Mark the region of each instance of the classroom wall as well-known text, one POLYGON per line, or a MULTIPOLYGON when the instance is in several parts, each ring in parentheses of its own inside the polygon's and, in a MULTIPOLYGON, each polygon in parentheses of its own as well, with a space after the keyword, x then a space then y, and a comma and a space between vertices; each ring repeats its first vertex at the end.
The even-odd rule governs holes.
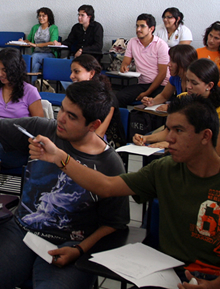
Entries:
POLYGON ((84 2, 77 0, 73 1, 67 0, 16 0, 7 0, 1 10, 0 25, 2 31, 23 31, 28 34, 32 26, 37 23, 36 14, 37 9, 44 6, 51 8, 55 16, 55 23, 59 29, 59 34, 65 39, 72 27, 77 21, 77 9, 83 4, 89 4, 93 6, 95 10, 95 19, 103 25, 104 29, 104 49, 108 49, 111 45, 111 40, 120 37, 128 39, 135 36, 135 24, 137 16, 142 13, 151 13, 156 19, 157 25, 162 22, 161 14, 168 7, 177 7, 184 15, 184 24, 191 29, 194 39, 192 45, 196 48, 203 46, 202 41, 202 36, 206 27, 215 21, 220 20, 220 4, 219 0, 205 1, 207 0, 140 0, 92 0, 84 2))

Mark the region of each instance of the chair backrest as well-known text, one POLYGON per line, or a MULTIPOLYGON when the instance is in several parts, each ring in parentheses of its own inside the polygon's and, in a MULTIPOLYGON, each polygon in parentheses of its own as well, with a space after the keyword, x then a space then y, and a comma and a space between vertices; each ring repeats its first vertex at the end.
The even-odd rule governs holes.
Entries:
POLYGON ((157 198, 156 198, 149 202, 145 217, 146 217, 145 224, 146 225, 141 227, 146 227, 147 231, 147 236, 144 241, 144 243, 156 249, 159 247, 159 202, 157 198))
MULTIPOLYGON (((21 38, 25 39, 25 33, 23 32, 6 31, 5 31, 0 31, 0 47, 7 47, 6 43, 10 41, 16 41, 21 38)), ((19 48, 21 47, 15 46, 13 47, 19 48)))
POLYGON ((70 59, 50 58, 45 58, 43 62, 43 69, 42 73, 43 79, 58 81, 70 81, 71 67, 72 60, 70 59))
POLYGON ((119 108, 120 112, 121 119, 124 129, 126 138, 128 137, 128 133, 129 119, 129 110, 126 108, 119 108))
POLYGON ((49 119, 54 119, 54 114, 53 110, 52 105, 49 101, 45 99, 41 99, 41 101, 44 113, 44 117, 45 117, 49 119))
POLYGON ((25 54, 22 55, 22 56, 26 64, 27 73, 30 73, 32 70, 32 59, 31 55, 25 54))

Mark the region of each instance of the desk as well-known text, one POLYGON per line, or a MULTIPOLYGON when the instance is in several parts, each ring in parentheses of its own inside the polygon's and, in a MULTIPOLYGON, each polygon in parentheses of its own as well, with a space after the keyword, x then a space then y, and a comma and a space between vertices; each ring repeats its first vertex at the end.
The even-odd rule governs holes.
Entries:
POLYGON ((122 288, 126 288, 128 281, 118 275, 107 268, 101 265, 94 262, 89 261, 92 253, 94 253, 112 249, 131 243, 141 242, 145 239, 146 235, 146 229, 134 227, 128 227, 128 229, 123 230, 119 230, 103 238, 98 242, 96 244, 92 249, 78 259, 75 263, 76 267, 80 270, 96 275, 115 280, 122 282, 122 288))
POLYGON ((130 80, 138 79, 138 77, 134 76, 125 76, 118 73, 118 71, 108 71, 106 70, 101 72, 106 75, 106 76, 110 78, 110 80, 113 78, 117 79, 121 79, 121 88, 125 88, 124 87, 129 85, 130 80))
POLYGON ((141 105, 134 106, 134 109, 137 110, 148 113, 163 117, 165 117, 169 114, 167 112, 153 111, 154 110, 144 109, 146 108, 145 106, 141 104, 141 105))

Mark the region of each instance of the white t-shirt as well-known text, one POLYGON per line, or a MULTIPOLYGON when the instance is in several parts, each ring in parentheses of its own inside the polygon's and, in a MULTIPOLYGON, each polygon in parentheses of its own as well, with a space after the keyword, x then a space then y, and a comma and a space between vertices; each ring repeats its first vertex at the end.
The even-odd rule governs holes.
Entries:
POLYGON ((189 28, 188 28, 184 25, 180 24, 173 34, 171 36, 169 40, 168 38, 168 34, 165 26, 163 25, 165 24, 161 24, 157 26, 155 31, 154 34, 162 39, 167 43, 169 47, 172 47, 178 44, 179 44, 180 41, 192 41, 193 39, 192 34, 189 28))

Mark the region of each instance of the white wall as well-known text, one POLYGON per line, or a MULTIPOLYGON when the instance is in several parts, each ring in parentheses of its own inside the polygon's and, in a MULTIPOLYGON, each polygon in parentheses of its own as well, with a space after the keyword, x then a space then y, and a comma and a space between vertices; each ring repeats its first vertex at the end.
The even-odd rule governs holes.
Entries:
POLYGON ((142 13, 147 13, 152 14, 156 19, 158 25, 162 22, 161 16, 163 11, 168 7, 177 7, 184 15, 185 25, 191 29, 194 40, 192 44, 195 48, 203 46, 202 41, 202 36, 206 27, 215 21, 220 20, 220 0, 214 0, 210 1, 204 0, 120 0, 92 0, 85 2, 77 0, 73 1, 69 0, 8 0, 2 4, 0 23, 1 31, 23 31, 28 34, 32 26, 37 23, 36 14, 36 10, 44 6, 51 8, 55 16, 55 23, 59 29, 59 35, 65 39, 71 28, 77 21, 77 9, 83 4, 89 4, 93 6, 95 10, 95 19, 103 25, 104 29, 104 48, 107 49, 111 46, 111 40, 119 37, 123 37, 128 39, 135 36, 135 24, 137 16, 142 13))

